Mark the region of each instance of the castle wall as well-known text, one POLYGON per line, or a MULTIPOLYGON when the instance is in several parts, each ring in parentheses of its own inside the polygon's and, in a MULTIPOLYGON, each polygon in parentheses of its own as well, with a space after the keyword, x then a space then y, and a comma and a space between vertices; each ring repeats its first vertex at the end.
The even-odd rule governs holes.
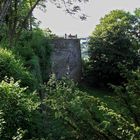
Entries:
POLYGON ((75 81, 77 81, 78 82, 81 78, 82 71, 81 62, 81 57, 80 40, 78 39, 64 39, 58 38, 60 39, 54 39, 52 45, 53 49, 51 57, 52 66, 51 67, 51 71, 56 74, 57 79, 61 79, 62 77, 67 75, 69 77, 75 81))

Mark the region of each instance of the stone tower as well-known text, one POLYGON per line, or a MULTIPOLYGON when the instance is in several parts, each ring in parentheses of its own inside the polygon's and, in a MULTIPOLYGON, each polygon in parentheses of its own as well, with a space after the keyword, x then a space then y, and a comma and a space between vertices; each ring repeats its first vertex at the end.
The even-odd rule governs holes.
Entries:
POLYGON ((51 61, 52 64, 51 69, 52 73, 56 73, 55 74, 57 78, 57 79, 61 79, 63 76, 67 76, 77 82, 80 81, 82 72, 81 60, 81 56, 80 41, 79 39, 71 39, 57 38, 59 39, 54 39, 52 42, 53 52, 52 50, 51 61))

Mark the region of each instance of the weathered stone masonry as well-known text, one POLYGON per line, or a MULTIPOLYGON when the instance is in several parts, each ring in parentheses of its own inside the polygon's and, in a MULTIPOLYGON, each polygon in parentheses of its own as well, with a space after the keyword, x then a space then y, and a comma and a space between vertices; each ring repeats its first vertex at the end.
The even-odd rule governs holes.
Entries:
POLYGON ((51 57, 51 60, 52 64, 51 69, 52 73, 55 73, 57 78, 60 79, 64 76, 66 75, 68 76, 75 81, 79 81, 81 78, 82 69, 81 62, 81 57, 80 40, 78 39, 63 39, 59 38, 54 40, 53 41, 52 45, 53 49, 51 57))

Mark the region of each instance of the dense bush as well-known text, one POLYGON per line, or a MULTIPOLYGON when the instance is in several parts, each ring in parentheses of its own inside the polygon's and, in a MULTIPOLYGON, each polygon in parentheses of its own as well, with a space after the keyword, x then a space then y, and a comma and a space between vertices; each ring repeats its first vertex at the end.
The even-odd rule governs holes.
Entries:
POLYGON ((16 57, 12 52, 6 49, 0 48, 0 80, 1 82, 4 78, 6 76, 10 78, 10 77, 14 77, 15 80, 21 80, 21 85, 24 86, 29 86, 29 88, 33 90, 36 86, 36 81, 34 77, 23 67, 23 62, 16 57))
MULTIPOLYGON (((125 77, 127 77, 127 83, 122 86, 113 86, 118 96, 118 98, 115 98, 120 102, 120 106, 126 108, 128 113, 128 115, 131 119, 129 120, 134 123, 138 126, 140 127, 140 85, 139 87, 140 83, 140 70, 135 71, 131 72, 127 70, 125 70, 125 77)), ((124 113, 123 111, 122 113, 124 113)))
POLYGON ((16 53, 24 60, 25 64, 25 65, 36 78, 38 81, 38 82, 42 84, 42 83, 47 81, 49 76, 50 62, 50 55, 51 51, 50 42, 51 37, 50 36, 46 31, 46 33, 39 29, 35 29, 32 31, 24 31, 21 35, 17 44, 14 48, 15 53, 16 53))
POLYGON ((0 82, 0 139, 8 140, 11 139, 17 140, 23 139, 27 139, 38 140, 42 138, 48 140, 64 139, 65 140, 92 140, 96 139, 113 140, 123 139, 124 140, 138 140, 140 132, 139 115, 140 111, 139 110, 140 103, 139 105, 139 83, 140 79, 139 74, 134 73, 134 75, 130 75, 131 79, 130 82, 122 87, 115 87, 115 90, 118 94, 118 99, 116 95, 116 98, 119 105, 121 102, 121 107, 125 108, 128 112, 118 111, 114 110, 105 103, 99 99, 84 92, 80 91, 72 81, 64 77, 62 80, 56 80, 55 76, 52 76, 48 83, 46 88, 47 92, 47 98, 42 102, 44 106, 43 112, 40 112, 39 109, 41 104, 36 94, 29 94, 26 88, 21 88, 18 82, 14 82, 13 79, 8 80, 0 82))
POLYGON ((140 57, 138 52, 139 44, 139 37, 136 35, 138 31, 139 30, 137 25, 139 22, 139 18, 136 16, 121 10, 115 10, 104 16, 105 17, 100 20, 100 24, 96 26, 95 30, 90 38, 89 48, 90 54, 90 59, 87 71, 88 73, 87 78, 90 77, 90 82, 94 85, 101 86, 105 86, 109 83, 120 85, 125 79, 121 74, 121 70, 119 66, 120 65, 124 65, 127 69, 131 70, 135 70, 140 64, 140 57))
POLYGON ((48 83, 47 90, 48 95, 46 101, 46 102, 48 109, 47 108, 48 122, 48 129, 47 127, 48 135, 48 139, 52 139, 53 140, 57 139, 76 140, 76 139, 83 140, 92 140, 96 139, 113 140, 123 139, 124 140, 129 140, 131 139, 138 140, 140 129, 140 127, 133 121, 129 121, 131 120, 131 116, 126 116, 121 114, 110 108, 103 102, 98 98, 96 98, 85 93, 76 88, 75 84, 71 81, 66 79, 64 79, 60 81, 56 80, 54 76, 48 83))
POLYGON ((14 80, 12 79, 5 79, 5 81, 0 82, 0 139, 3 140, 12 140, 10 139, 16 140, 16 136, 18 140, 23 139, 27 139, 31 138, 35 136, 37 137, 41 136, 42 133, 40 132, 43 131, 39 129, 40 118, 38 110, 39 106, 39 101, 37 95, 34 93, 30 94, 26 89, 27 88, 22 88, 19 86, 19 82, 14 82, 14 80))

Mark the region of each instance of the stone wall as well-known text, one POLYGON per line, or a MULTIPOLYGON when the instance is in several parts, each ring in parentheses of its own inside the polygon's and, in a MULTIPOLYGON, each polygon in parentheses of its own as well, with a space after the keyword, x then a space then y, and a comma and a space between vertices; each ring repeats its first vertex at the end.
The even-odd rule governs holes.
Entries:
POLYGON ((53 48, 51 59, 52 64, 51 69, 52 73, 55 73, 57 78, 60 79, 64 76, 66 75, 75 81, 77 81, 78 82, 81 78, 82 69, 81 64, 81 57, 80 40, 78 39, 62 39, 61 38, 53 40, 52 46, 53 48))

